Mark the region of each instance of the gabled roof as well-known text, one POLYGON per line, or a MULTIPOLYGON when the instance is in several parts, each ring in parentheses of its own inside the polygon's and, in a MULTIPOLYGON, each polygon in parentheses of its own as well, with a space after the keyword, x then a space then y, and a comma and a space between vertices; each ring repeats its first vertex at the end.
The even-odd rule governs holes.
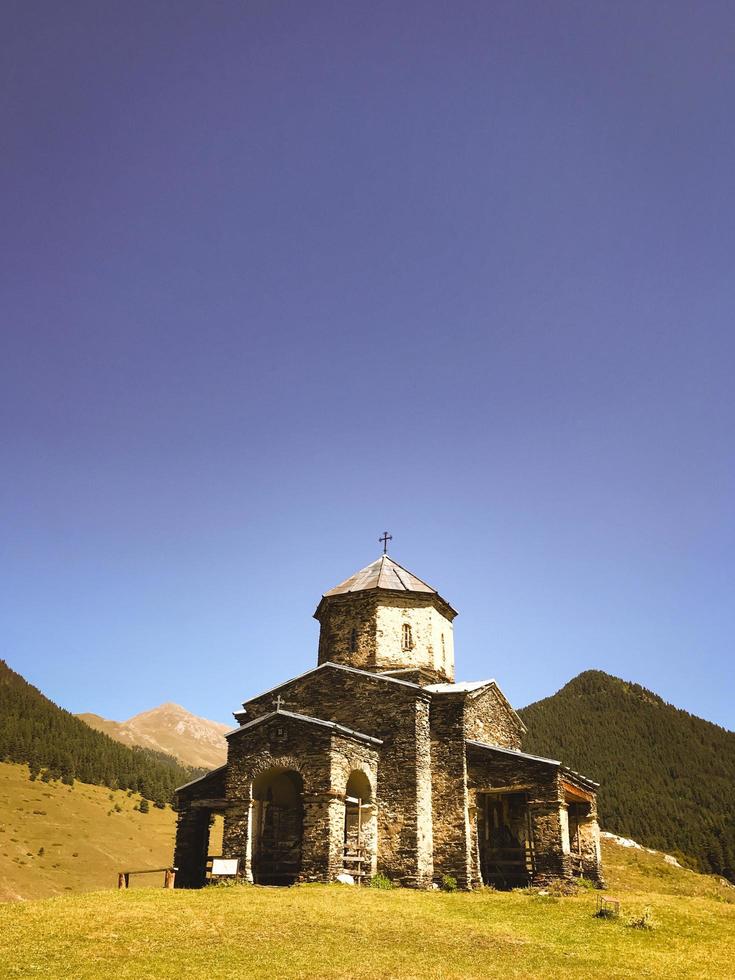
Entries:
POLYGON ((432 595, 438 598, 452 614, 456 616, 456 611, 440 596, 437 590, 397 563, 387 555, 382 555, 373 562, 330 590, 324 593, 324 598, 364 591, 381 590, 432 595))
POLYGON ((226 739, 240 732, 260 726, 278 716, 295 720, 300 722, 328 728, 340 734, 376 745, 383 745, 382 740, 334 722, 300 714, 280 708, 240 726, 225 734, 226 739))
POLYGON ((521 758, 546 764, 557 767, 561 765, 560 761, 533 755, 519 751, 491 744, 468 739, 466 744, 471 747, 501 753, 512 757, 521 758))
POLYGON ((525 759, 556 767, 568 778, 585 786, 596 790, 600 784, 562 764, 560 761, 534 755, 490 744, 468 739, 466 743, 468 747, 499 753, 513 757, 525 759))
POLYGON ((426 689, 435 693, 468 693, 473 692, 482 688, 496 683, 494 679, 462 682, 450 683, 438 683, 427 685, 426 689))
POLYGON ((173 791, 177 793, 194 785, 203 781, 207 780, 211 777, 221 772, 227 768, 227 764, 226 763, 221 766, 205 774, 178 787, 173 791))
MULTIPOLYGON (((282 689, 298 680, 305 678, 322 670, 329 668, 363 676, 375 680, 387 682, 414 689, 418 695, 424 696, 425 688, 413 682, 389 676, 383 673, 377 673, 327 661, 316 667, 281 683, 243 702, 243 709, 249 704, 282 689)), ((235 717, 242 712, 235 712, 235 717)))
POLYGON ((488 680, 453 683, 440 683, 427 685, 425 689, 435 694, 468 694, 474 697, 487 688, 491 688, 517 721, 523 732, 527 732, 527 727, 493 678, 488 680))

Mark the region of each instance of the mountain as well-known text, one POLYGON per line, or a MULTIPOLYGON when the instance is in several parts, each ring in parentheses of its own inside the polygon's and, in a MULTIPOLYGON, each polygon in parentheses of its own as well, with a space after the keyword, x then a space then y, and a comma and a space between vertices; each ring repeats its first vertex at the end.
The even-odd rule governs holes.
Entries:
POLYGON ((563 760, 569 766, 601 782, 599 794, 600 823, 606 830, 634 839, 649 847, 669 851, 704 871, 715 872, 735 882, 735 734, 668 704, 654 692, 599 671, 585 671, 556 693, 519 711, 529 730, 523 743, 526 751, 563 760))
POLYGON ((175 787, 190 780, 198 771, 181 765, 172 756, 148 749, 126 747, 90 727, 81 720, 52 702, 0 659, 0 761, 29 764, 32 781, 39 776, 45 781, 57 778, 70 785, 77 781, 138 792, 162 806, 172 798, 175 787))
POLYGON ((156 708, 138 714, 124 722, 111 721, 90 712, 76 716, 93 728, 126 745, 142 747, 172 755, 186 765, 209 769, 222 765, 226 761, 227 748, 224 733, 231 730, 231 726, 198 717, 179 705, 172 703, 165 703, 156 708))

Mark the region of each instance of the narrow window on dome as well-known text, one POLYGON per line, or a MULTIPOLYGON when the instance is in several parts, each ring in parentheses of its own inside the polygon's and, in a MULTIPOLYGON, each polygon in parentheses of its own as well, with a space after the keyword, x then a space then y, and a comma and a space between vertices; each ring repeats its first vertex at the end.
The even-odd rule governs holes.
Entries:
POLYGON ((403 624, 402 631, 402 650, 410 650, 413 646, 412 633, 411 624, 403 624))
POLYGON ((357 652, 357 632, 356 628, 352 628, 350 636, 350 652, 357 652))

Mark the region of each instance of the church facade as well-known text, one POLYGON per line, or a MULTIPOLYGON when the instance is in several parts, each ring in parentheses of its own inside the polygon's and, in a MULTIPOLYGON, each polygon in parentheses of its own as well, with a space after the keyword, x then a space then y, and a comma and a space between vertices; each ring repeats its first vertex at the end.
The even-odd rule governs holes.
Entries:
POLYGON ((461 888, 513 886, 581 875, 602 882, 596 802, 597 784, 556 761, 521 752, 524 725, 494 680, 456 683, 454 676, 453 608, 437 591, 384 555, 324 595, 314 614, 320 625, 318 663, 313 669, 247 701, 235 715, 238 726, 228 734, 227 764, 177 790, 176 885, 200 888, 208 879, 210 825, 215 814, 224 815, 222 857, 239 859, 239 873, 255 883, 272 884, 333 880, 344 874, 361 883, 379 872, 402 885, 427 888, 451 876, 461 888))

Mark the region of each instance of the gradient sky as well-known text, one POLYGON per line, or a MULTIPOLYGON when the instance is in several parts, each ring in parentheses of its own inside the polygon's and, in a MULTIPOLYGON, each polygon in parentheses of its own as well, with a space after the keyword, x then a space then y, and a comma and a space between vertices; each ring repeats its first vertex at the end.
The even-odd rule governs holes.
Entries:
POLYGON ((317 624, 311 617, 321 593, 378 556, 381 531, 393 532, 392 557, 438 588, 455 607, 458 678, 495 677, 516 706, 551 694, 582 669, 598 668, 643 684, 694 713, 735 729, 733 646, 735 631, 735 333, 735 6, 730 2, 281 2, 130 2, 5 0, 0 31, 1 430, 0 656, 61 705, 121 719, 168 699, 225 722, 243 699, 316 664, 317 624))

